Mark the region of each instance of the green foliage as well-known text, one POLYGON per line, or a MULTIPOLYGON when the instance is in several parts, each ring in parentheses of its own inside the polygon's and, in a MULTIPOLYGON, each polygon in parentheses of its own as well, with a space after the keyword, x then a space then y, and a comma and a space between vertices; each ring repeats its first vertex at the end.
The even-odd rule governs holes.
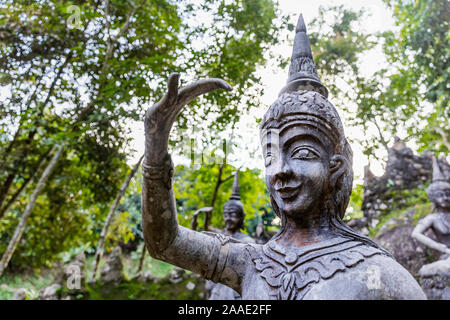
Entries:
MULTIPOLYGON (((279 230, 280 225, 275 225, 273 220, 277 218, 275 211, 273 210, 269 201, 263 206, 258 209, 263 214, 258 214, 253 218, 247 220, 247 225, 246 229, 248 234, 252 237, 256 237, 256 229, 261 222, 264 227, 265 231, 268 231, 268 235, 275 233, 279 230)), ((268 193, 267 188, 264 192, 268 193)), ((270 199, 268 195, 267 194, 267 198, 270 199)))
POLYGON ((357 184, 353 189, 350 198, 348 207, 344 217, 344 221, 348 221, 352 219, 358 219, 363 217, 362 206, 363 199, 364 193, 364 188, 362 184, 357 184))
MULTIPOLYGON (((12 267, 50 265, 60 253, 96 241, 106 214, 128 170, 126 163, 130 120, 141 120, 146 107, 160 98, 165 90, 167 76, 174 71, 183 73, 183 82, 205 77, 221 77, 229 81, 238 93, 234 95, 219 93, 207 96, 191 104, 177 123, 193 129, 193 124, 205 127, 232 128, 244 111, 237 108, 244 92, 249 96, 245 112, 258 104, 259 91, 255 89, 259 81, 255 74, 256 68, 266 62, 266 49, 277 41, 282 22, 276 19, 278 6, 271 0, 245 0, 227 3, 217 0, 206 1, 126 0, 68 2, 51 0, 37 2, 5 0, 0 5, 0 88, 3 94, 0 100, 0 181, 4 182, 0 187, 0 251, 4 250, 25 207, 35 184, 48 162, 52 145, 66 142, 66 152, 48 182, 28 223, 23 239, 11 261, 12 267), (73 12, 67 9, 74 3, 80 11, 79 24, 74 29, 69 25, 73 12)), ((108 240, 108 244, 140 237, 138 192, 134 192, 120 210, 108 240)))
POLYGON ((204 285, 200 284, 198 280, 185 279, 178 283, 174 284, 168 281, 160 281, 156 283, 143 283, 137 280, 130 279, 122 282, 118 286, 112 287, 106 287, 100 284, 97 284, 89 288, 89 299, 92 300, 154 300, 200 300, 204 299, 204 285), (187 290, 186 287, 190 281, 193 284, 195 280, 196 287, 192 290, 187 290))
POLYGON ((421 186, 416 189, 402 189, 404 190, 393 189, 382 196, 380 200, 383 202, 388 203, 388 208, 382 211, 379 221, 375 227, 369 228, 369 232, 372 237, 376 237, 379 230, 386 222, 398 217, 402 217, 405 212, 412 210, 414 210, 413 223, 417 223, 417 221, 427 215, 431 210, 432 205, 429 201, 426 191, 426 186, 421 186))
MULTIPOLYGON (((342 88, 338 86, 339 80, 350 82, 355 75, 357 76, 359 72, 359 68, 358 63, 361 56, 366 52, 374 47, 376 43, 371 35, 363 33, 360 29, 362 21, 366 14, 363 10, 354 11, 341 6, 320 7, 319 12, 319 16, 313 19, 309 25, 308 36, 310 40, 315 61, 322 80, 329 89, 333 96, 345 98, 341 96, 347 94, 342 88)), ((339 107, 347 107, 344 105, 339 107)))
POLYGON ((449 150, 448 138, 450 133, 448 123, 450 112, 448 100, 448 85, 450 53, 448 26, 449 20, 448 0, 425 0, 409 1, 385 1, 392 10, 399 30, 373 34, 361 31, 361 27, 367 14, 363 11, 356 12, 342 7, 321 8, 319 16, 313 20, 309 34, 319 72, 323 80, 338 103, 338 107, 346 111, 347 124, 361 128, 366 134, 361 137, 347 137, 358 142, 363 146, 363 152, 369 157, 379 159, 380 149, 386 149, 396 134, 407 140, 415 141, 420 152, 426 149, 439 153, 447 154, 449 150), (378 45, 382 46, 387 65, 372 74, 364 75, 360 59, 378 45))
MULTIPOLYGON (((397 50, 392 49, 387 53, 391 61, 400 61, 405 62, 411 72, 404 79, 408 85, 414 87, 419 95, 419 104, 410 106, 416 112, 415 116, 427 125, 419 127, 415 125, 408 126, 408 134, 417 140, 421 150, 428 149, 438 153, 448 154, 449 150, 448 138, 450 134, 449 121, 450 111, 448 89, 450 70, 450 34, 449 29, 450 17, 449 2, 444 0, 421 0, 411 1, 398 0, 386 2, 394 11, 400 31, 399 39, 397 36, 395 43, 390 42, 391 48, 397 48, 397 50), (421 110, 426 104, 431 105, 431 111, 425 113, 421 110)), ((397 72, 401 75, 406 71, 401 69, 397 72)))
POLYGON ((126 191, 117 210, 116 215, 112 222, 106 237, 106 250, 109 251, 115 247, 119 241, 126 244, 129 242, 135 242, 143 240, 142 225, 141 208, 142 176, 140 172, 138 171, 126 191))
MULTIPOLYGON (((180 165, 175 168, 174 188, 179 216, 179 224, 190 227, 191 216, 196 210, 205 207, 211 206, 214 196, 214 192, 219 176, 220 168, 221 164, 203 165, 198 169, 180 165)), ((246 214, 244 223, 256 217, 261 209, 266 207, 270 202, 264 181, 259 170, 253 170, 248 169, 239 171, 239 180, 241 200, 246 214)), ((212 216, 212 225, 217 228, 223 228, 223 207, 231 195, 231 189, 233 181, 233 175, 236 169, 230 165, 225 165, 223 171, 221 179, 226 181, 221 184, 214 203, 214 210, 212 216)), ((203 227, 202 222, 198 226, 203 227)))
POLYGON ((27 273, 17 274, 8 274, 3 276, 0 280, 0 300, 7 300, 11 299, 14 295, 15 290, 22 288, 26 289, 27 295, 27 300, 37 299, 39 294, 39 290, 55 282, 55 275, 50 272, 46 272, 41 274, 37 273, 31 274, 27 273))

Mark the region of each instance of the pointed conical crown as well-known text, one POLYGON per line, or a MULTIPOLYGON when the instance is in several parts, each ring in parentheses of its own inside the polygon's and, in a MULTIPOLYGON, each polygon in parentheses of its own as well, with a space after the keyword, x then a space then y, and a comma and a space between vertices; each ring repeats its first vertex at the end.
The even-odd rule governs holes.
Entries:
POLYGON ((437 160, 436 157, 432 156, 432 166, 433 170, 432 181, 426 191, 431 201, 436 205, 436 201, 435 196, 438 191, 445 190, 450 190, 450 183, 441 170, 441 169, 437 160))
POLYGON ((238 177, 239 172, 238 169, 235 173, 234 178, 232 189, 232 193, 230 199, 231 200, 238 200, 240 201, 241 197, 240 199, 239 182, 239 175, 238 177))
POLYGON ((432 183, 439 182, 448 182, 447 180, 441 171, 437 159, 433 155, 432 160, 433 170, 432 183))
POLYGON ((321 83, 317 73, 316 66, 313 59, 310 43, 306 31, 306 26, 302 14, 300 14, 296 29, 296 33, 294 41, 293 52, 291 57, 291 61, 288 80, 286 86, 281 90, 280 94, 302 90, 315 91, 321 93, 326 99, 328 96, 328 89, 321 83))
POLYGON ((224 210, 231 210, 236 211, 241 215, 239 216, 244 217, 245 214, 242 202, 241 201, 239 189, 239 185, 238 176, 239 171, 238 170, 235 172, 234 179, 232 189, 232 193, 229 200, 224 204, 224 210))

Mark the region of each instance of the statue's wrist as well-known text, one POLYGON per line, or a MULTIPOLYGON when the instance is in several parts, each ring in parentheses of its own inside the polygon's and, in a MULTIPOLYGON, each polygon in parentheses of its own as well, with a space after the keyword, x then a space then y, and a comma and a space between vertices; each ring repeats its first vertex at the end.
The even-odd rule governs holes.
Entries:
POLYGON ((145 158, 142 164, 142 169, 143 177, 148 180, 154 181, 161 180, 170 188, 171 186, 171 181, 173 176, 174 170, 173 162, 172 162, 170 154, 167 152, 162 161, 154 162, 149 159, 145 158))

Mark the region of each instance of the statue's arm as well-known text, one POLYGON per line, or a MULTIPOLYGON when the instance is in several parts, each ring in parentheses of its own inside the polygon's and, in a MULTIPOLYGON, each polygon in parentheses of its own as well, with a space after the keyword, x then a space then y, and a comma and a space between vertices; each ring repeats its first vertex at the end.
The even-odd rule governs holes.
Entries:
POLYGON ((173 164, 168 153, 168 141, 171 128, 182 107, 197 97, 208 92, 219 89, 232 89, 225 81, 218 79, 201 80, 181 89, 177 89, 179 77, 176 73, 169 77, 167 94, 157 103, 147 110, 145 118, 145 157, 143 162, 142 217, 144 236, 147 248, 151 256, 156 258, 200 274, 205 278, 231 286, 236 290, 240 290, 239 285, 243 272, 243 266, 238 263, 242 260, 233 256, 245 251, 240 250, 238 244, 233 246, 214 236, 197 232, 180 226, 178 224, 174 193, 172 187, 173 164), (224 268, 231 268, 235 275, 230 277, 223 273, 224 268))
POLYGON ((421 220, 420 220, 415 228, 412 233, 412 237, 426 246, 427 246, 434 249, 444 253, 450 253, 450 251, 445 244, 440 243, 426 236, 425 233, 428 229, 432 227, 433 223, 433 217, 432 215, 428 215, 428 216, 421 220))

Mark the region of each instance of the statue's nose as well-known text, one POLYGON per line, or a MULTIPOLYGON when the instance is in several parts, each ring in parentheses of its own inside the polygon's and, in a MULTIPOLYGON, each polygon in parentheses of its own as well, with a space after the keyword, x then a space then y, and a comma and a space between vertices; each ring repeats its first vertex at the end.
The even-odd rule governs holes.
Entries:
POLYGON ((277 168, 275 176, 275 178, 282 180, 285 180, 289 178, 292 174, 292 168, 289 162, 284 156, 281 156, 278 161, 277 164, 277 168))

